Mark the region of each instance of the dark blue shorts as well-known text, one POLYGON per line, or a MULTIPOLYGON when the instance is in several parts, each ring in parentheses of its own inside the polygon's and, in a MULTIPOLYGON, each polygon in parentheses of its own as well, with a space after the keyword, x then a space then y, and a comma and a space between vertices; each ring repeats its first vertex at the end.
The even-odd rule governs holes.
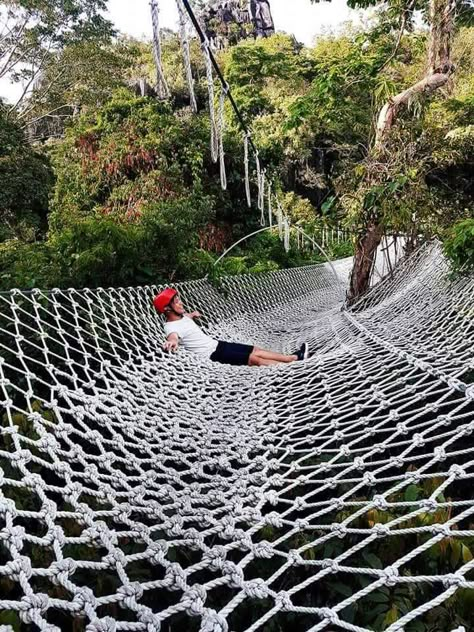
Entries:
POLYGON ((253 346, 237 343, 219 341, 216 349, 210 357, 211 360, 216 362, 238 366, 248 365, 250 356, 254 348, 253 346))

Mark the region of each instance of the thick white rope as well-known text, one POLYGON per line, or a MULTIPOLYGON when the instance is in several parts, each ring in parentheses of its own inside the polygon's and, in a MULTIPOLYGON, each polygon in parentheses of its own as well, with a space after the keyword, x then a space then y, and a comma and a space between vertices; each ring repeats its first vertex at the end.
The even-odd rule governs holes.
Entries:
POLYGON ((219 108, 217 126, 217 133, 219 153, 220 176, 221 186, 223 190, 227 190, 227 180, 225 162, 224 142, 223 142, 225 127, 225 102, 228 92, 228 86, 222 87, 219 102, 219 108))
POLYGON ((245 185, 245 189, 247 204, 250 209, 252 204, 251 198, 250 181, 249 158, 249 146, 250 134, 246 133, 244 136, 244 153, 245 185))
POLYGON ((162 62, 161 39, 159 21, 159 9, 157 0, 151 0, 150 4, 153 30, 153 52, 156 71, 156 88, 159 98, 164 99, 168 98, 170 95, 168 86, 164 72, 162 62))
POLYGON ((260 169, 256 172, 260 171, 260 175, 258 187, 258 207, 261 215, 260 220, 261 227, 266 225, 265 208, 265 197, 266 175, 266 168, 260 169))
POLYGON ((190 46, 188 32, 187 28, 188 22, 187 14, 184 6, 182 0, 176 0, 179 18, 179 28, 184 66, 189 92, 191 109, 196 113, 198 111, 194 88, 194 80, 192 72, 190 52, 190 46))
POLYGON ((268 181, 267 186, 267 194, 268 216, 268 224, 271 228, 273 225, 273 218, 272 197, 272 185, 270 181, 268 181))
POLYGON ((213 162, 216 163, 219 158, 219 136, 216 123, 215 104, 214 84, 212 64, 209 48, 209 42, 206 40, 202 45, 202 50, 204 55, 206 70, 206 75, 208 91, 209 112, 210 120, 210 127, 211 139, 210 143, 211 151, 211 157, 213 162))
POLYGON ((280 202, 277 198, 277 213, 278 231, 280 240, 283 240, 284 230, 284 215, 282 207, 280 202))
POLYGON ((284 221, 284 240, 283 242, 285 251, 289 253, 290 247, 290 223, 289 219, 285 216, 284 221))

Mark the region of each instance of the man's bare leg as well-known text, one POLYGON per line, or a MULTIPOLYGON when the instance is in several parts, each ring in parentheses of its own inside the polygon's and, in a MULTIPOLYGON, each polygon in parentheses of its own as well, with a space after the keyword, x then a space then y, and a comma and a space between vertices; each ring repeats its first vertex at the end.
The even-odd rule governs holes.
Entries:
POLYGON ((267 360, 272 360, 281 363, 290 363, 299 359, 296 355, 287 355, 265 350, 255 347, 252 354, 260 358, 267 360))
POLYGON ((275 365, 282 364, 282 362, 274 360, 269 359, 265 359, 259 356, 252 353, 249 358, 249 363, 248 361, 249 366, 271 366, 275 365))

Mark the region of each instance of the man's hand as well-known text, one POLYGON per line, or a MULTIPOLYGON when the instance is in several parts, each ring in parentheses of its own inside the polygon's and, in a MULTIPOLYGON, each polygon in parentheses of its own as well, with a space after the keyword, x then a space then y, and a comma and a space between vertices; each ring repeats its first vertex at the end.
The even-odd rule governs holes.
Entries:
POLYGON ((164 344, 163 345, 163 350, 169 352, 176 352, 178 349, 179 344, 178 340, 174 337, 173 338, 166 340, 164 344))
POLYGON ((192 313, 188 314, 188 317, 193 319, 197 318, 201 318, 203 316, 197 311, 193 311, 192 313))

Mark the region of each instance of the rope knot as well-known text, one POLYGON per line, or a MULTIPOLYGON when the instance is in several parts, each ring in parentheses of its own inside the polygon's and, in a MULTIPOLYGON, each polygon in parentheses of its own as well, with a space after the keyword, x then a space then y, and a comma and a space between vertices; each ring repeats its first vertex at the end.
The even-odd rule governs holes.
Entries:
POLYGON ((191 550, 196 551, 202 550, 204 543, 204 537, 200 534, 198 530, 193 528, 191 528, 186 531, 186 546, 190 548, 191 550))
POLYGON ((344 538, 347 533, 347 528, 344 524, 338 523, 335 523, 331 524, 331 531, 335 533, 339 538, 344 538))
POLYGON ((17 525, 12 526, 3 528, 3 531, 6 543, 7 543, 14 547, 19 551, 21 551, 23 547, 23 540, 25 536, 25 531, 24 527, 17 525))
POLYGON ((88 614, 87 610, 95 610, 96 606, 96 599, 94 594, 91 589, 85 587, 81 587, 75 592, 72 602, 73 610, 78 614, 88 614))
POLYGON ((359 470, 365 469, 365 463, 362 457, 357 456, 356 458, 355 456, 353 463, 355 468, 359 470))
POLYGON ((167 532, 173 535, 179 536, 183 534, 183 530, 184 520, 182 516, 178 514, 174 514, 176 515, 171 516, 168 520, 163 523, 163 529, 167 532))
POLYGON ((398 456, 394 456, 390 458, 390 464, 394 466, 394 467, 401 468, 404 466, 404 459, 398 456))
POLYGON ((442 535, 445 537, 450 537, 452 534, 451 530, 449 526, 445 524, 435 524, 430 528, 432 528, 432 532, 437 535, 442 535))
POLYGON ((291 599, 291 597, 289 593, 285 591, 279 591, 275 596, 275 605, 279 607, 281 611, 286 612, 293 610, 293 605, 291 599))
POLYGON ((399 433, 404 435, 408 434, 409 431, 407 426, 405 423, 401 422, 397 424, 396 428, 399 433))
POLYGON ((186 613, 190 616, 201 616, 205 611, 204 605, 207 598, 207 593, 204 587, 196 584, 184 592, 181 602, 185 607, 186 613))
POLYGON ((376 485, 377 481, 375 477, 372 473, 368 472, 365 472, 363 476, 363 480, 364 484, 370 487, 376 485))
POLYGON ((454 378, 452 378, 447 381, 449 387, 454 390, 461 391, 465 391, 465 386, 463 382, 458 379, 454 378))
POLYGON ((468 587, 468 583, 463 575, 457 574, 451 574, 445 576, 442 581, 443 585, 447 588, 452 587, 468 587))
POLYGON ((278 494, 275 490, 271 490, 265 493, 265 500, 273 506, 277 505, 279 498, 278 494))
POLYGON ((323 619, 330 622, 331 624, 336 625, 338 624, 339 619, 337 615, 331 608, 327 608, 326 607, 322 608, 319 608, 318 613, 323 619))
POLYGON ((290 550, 288 554, 288 562, 293 566, 298 566, 304 564, 304 560, 302 557, 300 553, 294 550, 290 550))
POLYGON ((162 540, 158 540, 150 543, 148 549, 151 553, 150 557, 150 561, 155 565, 162 564, 166 561, 166 557, 169 550, 169 545, 166 541, 162 540))
POLYGON ((283 521, 280 515, 276 512, 271 512, 264 517, 265 523, 276 528, 281 528, 283 525, 283 521))
POLYGON ((160 632, 161 628, 161 620, 151 611, 148 609, 138 613, 140 621, 146 625, 146 632, 160 632))
POLYGON ((58 561, 51 565, 50 570, 53 574, 52 581, 55 585, 62 585, 69 580, 69 576, 73 574, 76 570, 77 566, 76 561, 70 558, 66 558, 58 561))
MULTIPOLYGON (((29 450, 23 449, 16 452, 11 453, 9 457, 11 461, 20 463, 27 464, 31 461, 32 456, 29 450)), ((3 402, 4 406, 5 402, 3 402)), ((8 403, 7 406, 5 407, 8 407, 8 403)))
POLYGON ((300 518, 295 520, 294 524, 296 529, 300 530, 298 531, 303 531, 308 529, 309 527, 309 520, 302 518, 300 518))
POLYGON ((116 534, 110 531, 106 523, 102 521, 97 521, 87 529, 82 534, 89 537, 92 542, 97 545, 107 547, 111 544, 116 545, 118 540, 116 534))
POLYGON ((350 456, 351 452, 351 451, 350 447, 346 444, 342 444, 344 445, 341 445, 340 450, 341 454, 346 457, 350 456))
POLYGON ((43 613, 48 609, 49 601, 48 595, 41 593, 35 593, 37 594, 27 595, 22 598, 20 607, 23 621, 28 624, 37 623, 43 613))
POLYGON ((5 564, 5 575, 12 580, 16 582, 20 582, 22 573, 28 579, 32 576, 32 569, 31 562, 29 558, 25 556, 19 556, 14 559, 15 560, 9 561, 5 564))
POLYGON ((388 566, 383 570, 383 574, 385 581, 386 585, 391 586, 393 586, 397 584, 397 580, 399 576, 399 572, 397 568, 393 566, 388 566))
POLYGON ((436 500, 432 498, 428 498, 421 501, 421 504, 422 508, 429 512, 435 512, 438 508, 438 504, 436 500))
MULTIPOLYGON (((125 554, 121 549, 117 548, 113 548, 103 559, 104 563, 108 564, 111 568, 119 566, 119 565, 125 568, 127 564, 127 558, 125 554)), ((106 546, 105 544, 102 546, 106 546)))
POLYGON ((16 506, 14 501, 8 498, 0 498, 0 515, 9 513, 13 519, 14 518, 18 515, 17 514, 16 506))
POLYGON ((139 582, 131 582, 131 583, 124 585, 119 588, 117 592, 121 597, 121 601, 120 606, 123 608, 133 609, 136 605, 136 603, 143 595, 143 588, 139 582))
POLYGON ((386 536, 390 534, 390 530, 388 526, 385 524, 380 523, 376 523, 373 527, 373 530, 378 537, 382 537, 386 536))
POLYGON ((220 615, 215 611, 210 609, 206 609, 202 618, 200 632, 228 632, 229 628, 227 622, 224 617, 220 615))
POLYGON ((208 564, 208 568, 212 571, 217 571, 221 569, 226 559, 227 552, 225 548, 221 545, 217 545, 203 554, 202 559, 208 564))
POLYGON ((417 472, 413 471, 407 471, 404 476, 405 478, 406 479, 412 483, 418 483, 419 481, 419 476, 417 472))
POLYGON ((231 588, 242 588, 244 581, 244 577, 243 570, 233 562, 227 561, 222 565, 222 572, 224 576, 227 580, 228 584, 231 588))
POLYGON ((225 539, 229 540, 233 539, 235 532, 235 523, 234 519, 230 516, 226 516, 221 520, 222 528, 221 537, 225 539))
POLYGON ((463 478, 467 475, 465 471, 462 467, 457 464, 453 464, 449 469, 449 474, 450 476, 454 476, 454 478, 463 478))
POLYGON ((109 617, 100 618, 95 618, 88 624, 86 628, 86 632, 116 632, 117 628, 116 622, 113 618, 109 617))
POLYGON ((299 511, 306 509, 308 505, 305 499, 301 497, 297 497, 294 501, 294 508, 299 511))
POLYGON ((38 442, 39 449, 46 450, 50 450, 54 452, 58 450, 59 446, 58 442, 54 436, 48 433, 45 433, 38 442))
POLYGON ((421 434, 417 433, 416 432, 413 436, 412 440, 414 445, 418 447, 423 447, 425 444, 425 439, 421 434))
POLYGON ((57 542, 62 548, 66 541, 66 537, 62 528, 58 525, 55 525, 49 529, 49 539, 51 543, 57 542))
POLYGON ((174 591, 180 590, 185 591, 187 588, 186 574, 178 563, 171 563, 166 570, 165 575, 165 582, 169 590, 174 591))
POLYGON ((373 505, 379 510, 384 511, 388 509, 388 504, 386 498, 380 495, 374 495, 373 499, 372 500, 373 505))
POLYGON ((268 559, 272 558, 275 553, 273 547, 271 543, 267 541, 261 541, 253 546, 253 552, 255 557, 263 559, 268 559))
POLYGON ((433 455, 434 455, 434 459, 438 461, 442 461, 446 459, 447 457, 445 449, 443 446, 439 446, 434 448, 433 455))
POLYGON ((266 599, 269 594, 269 589, 264 580, 258 577, 257 579, 246 582, 244 586, 243 585, 243 590, 246 596, 252 599, 266 599))

